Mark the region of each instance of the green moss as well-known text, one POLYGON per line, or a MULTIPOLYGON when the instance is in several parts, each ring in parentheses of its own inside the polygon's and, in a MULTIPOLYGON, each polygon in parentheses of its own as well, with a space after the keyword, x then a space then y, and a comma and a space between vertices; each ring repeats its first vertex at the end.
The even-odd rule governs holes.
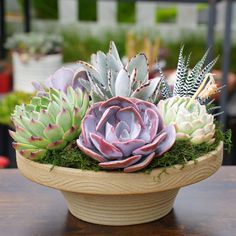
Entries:
MULTIPOLYGON (((215 150, 218 145, 219 145, 220 141, 224 141, 225 149, 230 150, 231 144, 231 129, 224 133, 221 130, 221 129, 217 123, 216 133, 215 137, 216 139, 214 143, 210 145, 205 143, 204 144, 196 145, 191 144, 189 141, 177 141, 170 151, 166 153, 160 158, 155 158, 149 166, 141 171, 148 173, 155 168, 160 167, 169 167, 174 165, 179 164, 184 166, 189 160, 197 161, 197 158, 211 151, 215 150)), ((81 152, 77 146, 75 140, 63 150, 55 151, 51 151, 47 153, 47 155, 37 162, 47 164, 51 164, 54 166, 60 166, 80 169, 85 170, 89 170, 98 171, 102 170, 97 164, 97 162, 92 159, 81 152)))
POLYGON ((79 150, 76 144, 76 141, 71 142, 67 147, 62 150, 58 150, 50 151, 46 154, 46 156, 41 159, 36 161, 45 164, 51 164, 54 166, 60 166, 85 170, 92 170, 96 171, 100 170, 100 168, 97 164, 97 162, 87 156, 79 150))

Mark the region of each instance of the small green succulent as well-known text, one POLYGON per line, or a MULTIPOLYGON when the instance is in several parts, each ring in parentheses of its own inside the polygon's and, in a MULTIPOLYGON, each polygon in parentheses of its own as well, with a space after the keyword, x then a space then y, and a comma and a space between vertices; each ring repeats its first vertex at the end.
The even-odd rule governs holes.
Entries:
POLYGON ((161 100, 158 104, 159 111, 163 118, 165 125, 174 124, 176 128, 177 135, 177 139, 182 140, 188 140, 195 144, 200 144, 205 142, 211 144, 215 141, 214 135, 215 131, 214 116, 207 113, 206 106, 202 105, 196 100, 191 101, 191 97, 181 97, 175 96, 165 100, 161 100))
POLYGON ((67 144, 69 142, 76 138, 80 133, 80 123, 86 112, 89 102, 88 94, 84 92, 79 88, 74 89, 71 87, 67 87, 67 94, 55 89, 51 89, 47 92, 45 92, 43 97, 37 96, 33 97, 30 103, 26 105, 16 106, 15 110, 12 116, 12 119, 16 129, 16 132, 10 131, 10 133, 15 142, 13 144, 14 148, 20 152, 24 157, 33 159, 42 157, 46 154, 47 150, 51 150, 64 148, 67 144))

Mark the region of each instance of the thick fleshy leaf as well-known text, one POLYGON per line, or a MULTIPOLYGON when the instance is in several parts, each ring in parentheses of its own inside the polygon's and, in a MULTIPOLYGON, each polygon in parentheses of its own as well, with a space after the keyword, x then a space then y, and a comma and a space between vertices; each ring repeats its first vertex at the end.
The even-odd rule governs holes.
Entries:
POLYGON ((31 136, 28 140, 29 143, 34 146, 41 148, 43 148, 49 144, 49 140, 45 139, 41 137, 33 136, 31 136))
POLYGON ((107 109, 105 111, 99 121, 96 127, 96 131, 101 131, 104 126, 106 123, 107 122, 111 119, 110 118, 115 116, 116 112, 120 110, 120 107, 116 106, 112 106, 107 109))
POLYGON ((119 138, 120 138, 121 135, 123 130, 128 130, 126 131, 130 132, 130 127, 125 121, 121 120, 122 121, 118 122, 115 128, 115 133, 118 139, 119 138))
POLYGON ((78 140, 77 138, 77 144, 81 151, 82 151, 87 155, 95 160, 99 162, 103 162, 107 160, 103 157, 103 156, 99 154, 94 150, 90 149, 92 148, 87 148, 84 144, 81 138, 81 136, 78 140))
POLYGON ((45 84, 48 88, 52 88, 65 92, 67 91, 67 87, 71 85, 73 80, 74 72, 72 69, 63 67, 58 70, 50 77, 48 79, 45 84))
POLYGON ((74 73, 73 80, 72 88, 73 87, 74 89, 79 87, 79 88, 83 89, 83 87, 81 81, 81 80, 88 81, 87 71, 84 68, 80 67, 79 68, 78 67, 74 73))
POLYGON ((119 149, 110 143, 109 143, 101 137, 94 133, 90 133, 90 138, 95 147, 99 150, 99 152, 110 160, 115 159, 115 160, 118 159, 122 158, 123 154, 119 149))
POLYGON ((112 96, 115 96, 116 94, 115 90, 116 76, 115 77, 114 72, 111 71, 113 70, 108 70, 107 76, 108 78, 108 87, 110 92, 112 96))
POLYGON ((121 69, 119 73, 118 74, 115 85, 115 92, 116 96, 121 96, 128 97, 130 95, 131 89, 130 85, 130 81, 127 71, 125 69, 121 69))
POLYGON ((138 54, 132 58, 131 59, 127 66, 127 69, 130 75, 136 67, 137 71, 137 75, 136 77, 138 81, 147 82, 145 81, 149 72, 148 66, 148 62, 146 57, 145 54, 141 53, 139 54, 138 54))
POLYGON ((61 126, 60 126, 56 124, 49 124, 44 130, 44 135, 46 138, 52 142, 56 141, 61 139, 64 133, 64 132, 61 126))
POLYGON ((103 83, 106 88, 108 86, 107 75, 107 63, 106 56, 103 52, 99 51, 97 52, 96 61, 96 67, 98 70, 103 80, 103 83))
POLYGON ((118 138, 117 138, 114 126, 112 126, 108 121, 106 124, 105 132, 105 136, 106 142, 107 140, 110 144, 111 143, 115 141, 118 141, 118 138))
POLYGON ((91 115, 86 115, 88 116, 85 116, 81 126, 81 133, 83 140, 84 144, 88 147, 92 147, 92 144, 90 140, 90 136, 89 136, 92 131, 92 133, 96 132, 96 127, 97 123, 96 125, 97 120, 95 116, 91 115))
POLYGON ((124 121, 131 127, 133 123, 137 123, 141 125, 141 127, 144 127, 144 124, 142 118, 139 113, 138 110, 133 107, 127 107, 120 109, 116 114, 117 118, 121 121, 124 121))
POLYGON ((166 152, 174 145, 176 138, 176 130, 174 125, 170 125, 166 127, 165 127, 163 131, 164 132, 167 134, 166 138, 160 143, 156 150, 156 152, 157 156, 161 156, 162 155, 166 152))
POLYGON ((60 107, 55 101, 51 101, 49 104, 47 109, 48 113, 50 113, 54 118, 55 120, 57 115, 60 111, 60 107))
POLYGON ((145 127, 145 131, 143 132, 148 132, 149 134, 149 142, 152 142, 155 137, 156 137, 158 129, 159 119, 159 118, 156 112, 149 108, 145 111, 144 121, 145 127))
POLYGON ((135 150, 143 146, 144 144, 145 146, 145 141, 140 139, 133 139, 135 140, 130 140, 121 142, 121 141, 111 143, 115 146, 121 150, 125 157, 130 156, 133 152, 135 150))
POLYGON ((126 173, 134 172, 142 169, 148 166, 151 162, 155 156, 155 153, 154 152, 150 154, 147 157, 143 158, 143 160, 137 164, 133 165, 130 166, 125 168, 124 171, 126 173))
POLYGON ((22 150, 21 149, 20 154, 23 156, 27 158, 33 159, 37 159, 42 157, 46 154, 47 150, 45 149, 24 149, 26 150, 22 150))
POLYGON ((106 111, 104 110, 111 106, 120 106, 122 108, 130 106, 135 108, 138 109, 134 102, 133 103, 130 99, 123 97, 118 96, 116 97, 115 97, 103 102, 102 104, 101 102, 101 105, 99 109, 102 112, 106 111))
POLYGON ((162 133, 155 138, 152 143, 146 144, 146 145, 139 148, 133 151, 133 155, 147 155, 153 152, 155 152, 155 151, 160 143, 166 138, 167 134, 167 133, 164 132, 162 133))
POLYGON ((102 84, 103 84, 103 80, 100 74, 96 68, 90 64, 86 62, 82 61, 77 62, 86 69, 93 78, 94 79, 98 82, 102 84))
POLYGON ((118 51, 114 42, 112 41, 111 40, 109 50, 109 54, 113 55, 115 59, 119 61, 120 63, 121 64, 122 64, 120 60, 120 57, 118 51))
POLYGON ((65 140, 59 140, 52 142, 48 144, 47 148, 50 150, 50 149, 53 150, 57 149, 61 149, 65 147, 67 143, 65 140))
POLYGON ((14 142, 13 141, 12 145, 15 149, 19 151, 27 149, 35 149, 36 147, 35 146, 30 144, 22 143, 16 142, 18 143, 14 142))
POLYGON ((17 132, 12 132, 14 131, 9 130, 9 133, 12 138, 16 141, 22 143, 27 143, 28 141, 27 140, 29 137, 26 138, 22 136, 17 132))
MULTIPOLYGON (((26 129, 21 127, 17 125, 16 124, 15 128, 17 135, 22 137, 22 138, 26 139, 30 138, 32 134, 27 130, 26 129)), ((10 135, 12 132, 15 133, 13 131, 9 130, 10 135)))
POLYGON ((55 121, 52 115, 47 112, 46 110, 42 109, 39 113, 39 119, 42 124, 46 126, 50 123, 54 123, 55 121))
POLYGON ((72 126, 69 130, 65 132, 62 138, 63 138, 63 140, 69 141, 73 140, 77 136, 79 132, 78 132, 80 128, 77 126, 72 126))
POLYGON ((134 156, 127 158, 123 160, 119 160, 106 162, 99 163, 99 166, 105 169, 115 169, 124 168, 130 166, 134 164, 140 160, 142 156, 141 155, 138 155, 134 156))
POLYGON ((30 159, 34 159, 34 160, 42 158, 46 154, 47 150, 43 149, 37 149, 39 150, 32 151, 29 156, 28 158, 30 159))
POLYGON ((133 86, 137 79, 137 68, 134 68, 130 76, 130 86, 132 90, 133 88, 133 86))
POLYGON ((71 124, 67 121, 71 120, 71 117, 69 111, 65 109, 62 109, 58 115, 57 114, 56 120, 56 124, 60 126, 64 131, 65 132, 71 128, 71 124))
POLYGON ((90 93, 92 89, 91 86, 90 82, 89 81, 82 78, 80 80, 81 86, 85 88, 88 93, 90 93))
POLYGON ((132 97, 144 100, 146 100, 151 97, 154 92, 160 81, 160 78, 156 77, 156 78, 149 80, 144 84, 143 84, 132 93, 131 96, 132 97))

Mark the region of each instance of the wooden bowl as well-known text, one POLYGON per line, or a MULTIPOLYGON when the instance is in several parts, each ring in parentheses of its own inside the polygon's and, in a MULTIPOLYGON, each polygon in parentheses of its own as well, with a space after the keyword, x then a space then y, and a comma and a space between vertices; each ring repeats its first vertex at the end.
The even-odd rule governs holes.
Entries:
POLYGON ((161 168, 154 169, 150 174, 142 173, 127 173, 99 171, 98 172, 81 170, 72 168, 56 167, 52 169, 52 165, 38 163, 25 158, 17 152, 17 162, 19 170, 24 176, 37 183, 60 190, 63 194, 67 202, 69 210, 74 216, 87 222, 105 225, 130 225, 148 222, 156 220, 166 215, 171 211, 176 195, 181 187, 195 183, 208 177, 214 173, 221 166, 223 155, 223 143, 221 142, 215 151, 213 151, 199 158, 197 164, 190 160, 185 166, 177 165, 166 169, 166 173, 164 173, 158 178, 159 174, 165 169, 161 168))

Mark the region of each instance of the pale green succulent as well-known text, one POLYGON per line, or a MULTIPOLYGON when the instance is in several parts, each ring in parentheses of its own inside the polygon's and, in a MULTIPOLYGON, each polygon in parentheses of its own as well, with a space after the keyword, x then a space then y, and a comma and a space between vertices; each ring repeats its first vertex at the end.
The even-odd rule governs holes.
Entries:
POLYGON ((111 42, 110 45, 109 52, 106 54, 100 51, 92 55, 91 60, 91 64, 81 61, 80 60, 79 64, 84 67, 87 72, 88 76, 88 80, 82 79, 80 81, 81 83, 91 95, 93 102, 103 101, 113 97, 119 96, 136 98, 144 100, 154 101, 159 87, 160 81, 159 77, 149 79, 149 67, 148 62, 146 57, 142 52, 134 56, 125 66, 121 60, 114 42, 111 42))
POLYGON ((161 100, 158 104, 159 111, 163 118, 165 125, 173 124, 175 125, 177 134, 177 139, 186 139, 190 141, 195 144, 200 144, 205 142, 210 144, 214 142, 215 127, 213 115, 207 113, 206 106, 201 104, 196 100, 194 100, 189 97, 183 97, 175 96, 165 100, 161 100))
POLYGON ((67 144, 69 142, 76 138, 80 133, 80 123, 86 112, 89 102, 88 94, 84 92, 79 88, 74 89, 68 86, 66 94, 52 88, 41 97, 39 96, 33 97, 30 103, 26 105, 16 106, 15 110, 12 116, 12 118, 16 131, 10 131, 10 133, 15 142, 13 144, 14 148, 24 157, 33 159, 42 157, 46 154, 47 150, 51 150, 64 148, 67 144))

